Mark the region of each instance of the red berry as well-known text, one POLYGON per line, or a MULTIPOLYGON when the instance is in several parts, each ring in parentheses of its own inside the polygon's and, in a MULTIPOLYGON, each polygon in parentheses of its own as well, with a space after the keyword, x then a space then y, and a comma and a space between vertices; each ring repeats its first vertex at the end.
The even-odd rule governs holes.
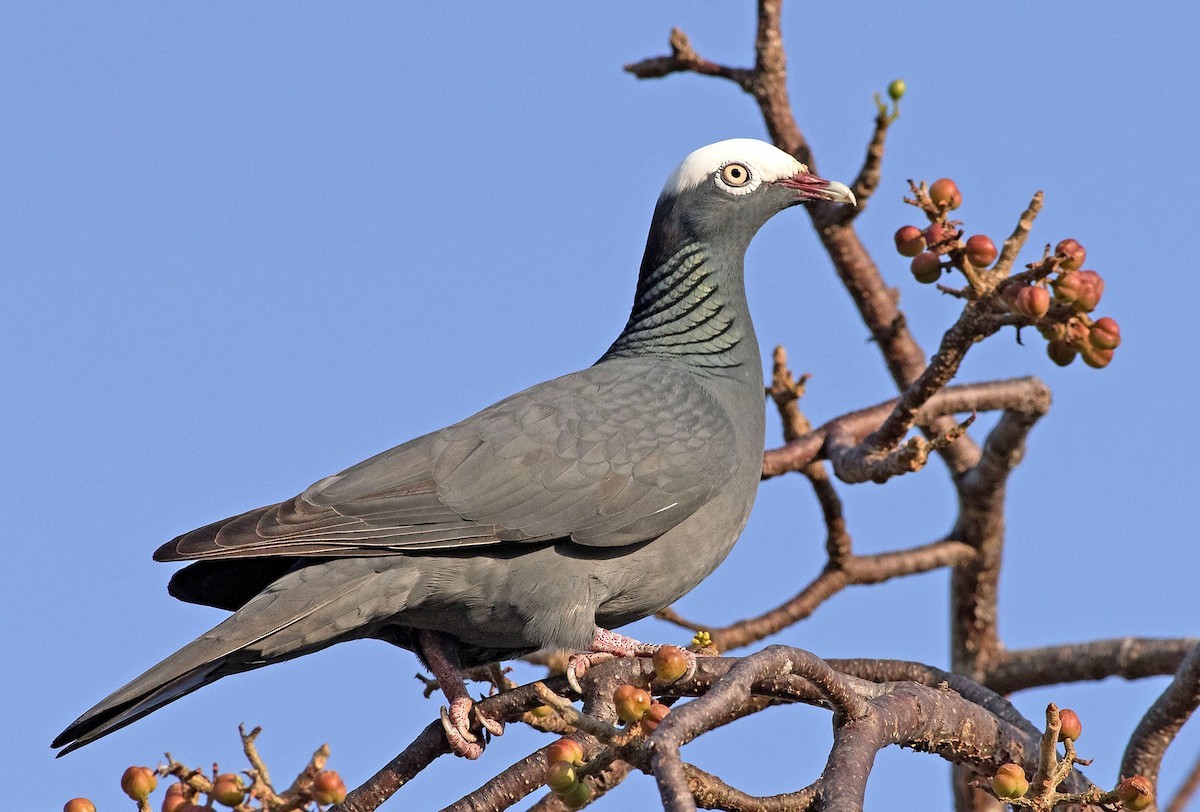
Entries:
POLYGON ((212 796, 218 803, 232 807, 236 806, 242 802, 245 792, 244 782, 237 774, 227 773, 218 776, 213 784, 212 796))
POLYGON ((915 257, 911 264, 911 271, 916 280, 923 284, 930 284, 935 282, 941 277, 941 262, 937 255, 931 252, 924 252, 915 257))
POLYGON ((147 767, 141 766, 130 766, 123 774, 120 781, 121 788, 132 800, 139 801, 147 800, 150 794, 157 787, 157 778, 154 772, 147 767))
POLYGON ((1093 347, 1110 350, 1114 349, 1120 345, 1121 338, 1118 323, 1110 317, 1102 317, 1094 322, 1088 334, 1089 342, 1093 347))
POLYGON ((1062 709, 1059 714, 1060 724, 1059 740, 1076 740, 1081 736, 1082 730, 1081 720, 1075 711, 1068 709, 1062 709))
POLYGON ((168 795, 163 799, 161 807, 161 812, 183 812, 188 806, 194 806, 187 798, 180 794, 168 795))
POLYGON ((1019 798, 1024 796, 1030 787, 1024 771, 1019 765, 1012 763, 1007 763, 998 768, 996 773, 992 780, 992 789, 999 798, 1019 798))
POLYGON ((666 683, 672 683, 682 678, 687 671, 689 663, 687 653, 682 649, 673 645, 665 645, 658 648, 653 655, 652 660, 656 681, 666 683))
POLYGON ((1047 352, 1051 360, 1056 364, 1064 367, 1072 363, 1077 354, 1077 350, 1065 341, 1056 339, 1049 342, 1047 346, 1047 352))
POLYGON ((1154 794, 1153 785, 1147 777, 1136 775, 1124 779, 1119 783, 1115 790, 1123 808, 1135 812, 1146 809, 1153 802, 1154 794))
POLYGON ((1107 366, 1112 360, 1114 353, 1113 349, 1099 349, 1086 344, 1078 349, 1084 363, 1093 368, 1099 369, 1107 366))
POLYGON ((971 236, 966 242, 964 251, 967 258, 975 268, 984 268, 990 265, 998 256, 998 251, 993 241, 988 236, 980 234, 971 236))
POLYGON ((569 809, 579 809, 586 805, 592 798, 593 792, 589 785, 580 781, 567 793, 559 797, 569 809))
POLYGON ((1006 292, 1012 311, 1017 314, 1036 322, 1046 315, 1050 307, 1051 297, 1049 293, 1044 287, 1036 286, 1020 286, 1014 290, 1010 289, 1006 292))
POLYGON ((96 807, 89 799, 80 797, 69 800, 63 807, 63 812, 96 812, 96 807))
POLYGON ((577 766, 583 764, 584 753, 583 749, 579 743, 572 739, 563 737, 550 745, 545 752, 548 764, 563 762, 569 763, 577 766))
POLYGON ((1080 312, 1091 312, 1098 305, 1104 290, 1104 281, 1095 271, 1084 270, 1062 274, 1054 281, 1053 285, 1056 297, 1072 306, 1080 312))
POLYGON ((612 696, 617 714, 622 720, 630 723, 639 721, 645 714, 652 703, 652 698, 648 692, 633 685, 624 684, 617 687, 612 696))
POLYGON ((948 253, 951 241, 955 239, 958 232, 941 222, 934 222, 929 225, 923 233, 925 241, 931 251, 937 254, 943 254, 948 253))
POLYGON ((925 249, 925 238, 922 232, 916 226, 906 225, 899 229, 894 235, 894 239, 897 250, 902 256, 913 257, 925 249))
POLYGON ((934 204, 940 207, 944 206, 950 210, 958 209, 962 202, 962 196, 957 184, 952 180, 945 177, 934 182, 929 189, 929 195, 934 204))
POLYGON ((577 782, 574 766, 566 762, 557 762, 552 764, 547 768, 546 783, 551 790, 558 794, 564 794, 570 791, 577 782))
POLYGON ((670 707, 657 702, 653 702, 640 722, 645 733, 653 732, 670 711, 670 707))
POLYGON ((1082 245, 1073 239, 1067 239, 1062 241, 1056 246, 1055 253, 1063 258, 1060 262, 1060 267, 1065 270, 1078 270, 1083 267, 1086 256, 1086 251, 1082 245))
POLYGON ((345 800, 347 793, 345 785, 338 772, 331 770, 325 770, 317 773, 314 777, 311 792, 312 799, 320 804, 327 804, 340 803, 345 800))

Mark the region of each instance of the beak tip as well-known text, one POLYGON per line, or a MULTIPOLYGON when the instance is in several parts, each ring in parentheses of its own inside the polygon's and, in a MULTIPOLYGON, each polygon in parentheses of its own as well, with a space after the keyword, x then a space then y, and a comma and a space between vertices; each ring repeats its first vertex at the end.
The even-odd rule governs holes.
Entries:
POLYGON ((834 202, 846 203, 853 206, 857 206, 857 201, 855 196, 850 188, 844 184, 836 181, 829 181, 827 191, 828 199, 834 202))

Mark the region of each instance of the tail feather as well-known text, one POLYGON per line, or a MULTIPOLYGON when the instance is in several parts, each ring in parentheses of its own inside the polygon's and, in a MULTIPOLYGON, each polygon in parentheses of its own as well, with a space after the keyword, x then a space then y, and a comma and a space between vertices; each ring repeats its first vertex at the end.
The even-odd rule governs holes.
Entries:
POLYGON ((311 574, 298 570, 271 585, 222 623, 157 664, 88 710, 53 740, 52 748, 64 747, 59 757, 129 724, 159 708, 225 676, 287 660, 354 636, 336 621, 342 613, 354 607, 353 589, 363 583, 357 578, 342 583, 340 589, 326 582, 322 591, 312 590, 312 584, 303 583, 311 574))

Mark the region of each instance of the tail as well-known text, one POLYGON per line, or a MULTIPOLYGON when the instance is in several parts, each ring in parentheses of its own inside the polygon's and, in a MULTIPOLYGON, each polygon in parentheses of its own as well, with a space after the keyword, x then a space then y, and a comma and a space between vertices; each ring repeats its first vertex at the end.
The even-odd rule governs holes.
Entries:
MULTIPOLYGON (((82 715, 53 740, 52 748, 65 747, 57 755, 62 756, 131 723, 161 707, 223 677, 300 656, 358 636, 340 621, 356 609, 354 594, 364 580, 355 578, 338 585, 311 583, 320 573, 301 570, 280 578, 226 620, 125 685, 82 715)), ((320 565, 305 570, 322 570, 320 565)))

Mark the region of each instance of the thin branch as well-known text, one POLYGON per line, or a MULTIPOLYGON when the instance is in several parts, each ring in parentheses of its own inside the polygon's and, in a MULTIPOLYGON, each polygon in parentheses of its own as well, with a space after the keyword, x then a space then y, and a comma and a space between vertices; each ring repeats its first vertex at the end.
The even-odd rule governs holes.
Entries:
POLYGON ((678 28, 673 28, 669 40, 671 55, 650 58, 626 65, 623 69, 640 79, 659 78, 678 72, 689 72, 728 79, 739 85, 743 90, 750 92, 753 70, 727 67, 702 58, 694 50, 686 34, 678 28))
POLYGON ((1099 680, 1115 676, 1129 680, 1174 673, 1180 666, 1184 658, 1200 641, 1196 638, 1138 638, 1128 637, 1072 644, 1005 651, 990 668, 985 684, 999 693, 1009 694, 1035 687, 1057 684, 1099 680))
POLYGON ((727 784, 720 778, 685 762, 683 766, 688 786, 698 808, 717 809, 729 812, 803 812, 811 808, 819 798, 815 784, 798 791, 770 796, 752 796, 727 784))

